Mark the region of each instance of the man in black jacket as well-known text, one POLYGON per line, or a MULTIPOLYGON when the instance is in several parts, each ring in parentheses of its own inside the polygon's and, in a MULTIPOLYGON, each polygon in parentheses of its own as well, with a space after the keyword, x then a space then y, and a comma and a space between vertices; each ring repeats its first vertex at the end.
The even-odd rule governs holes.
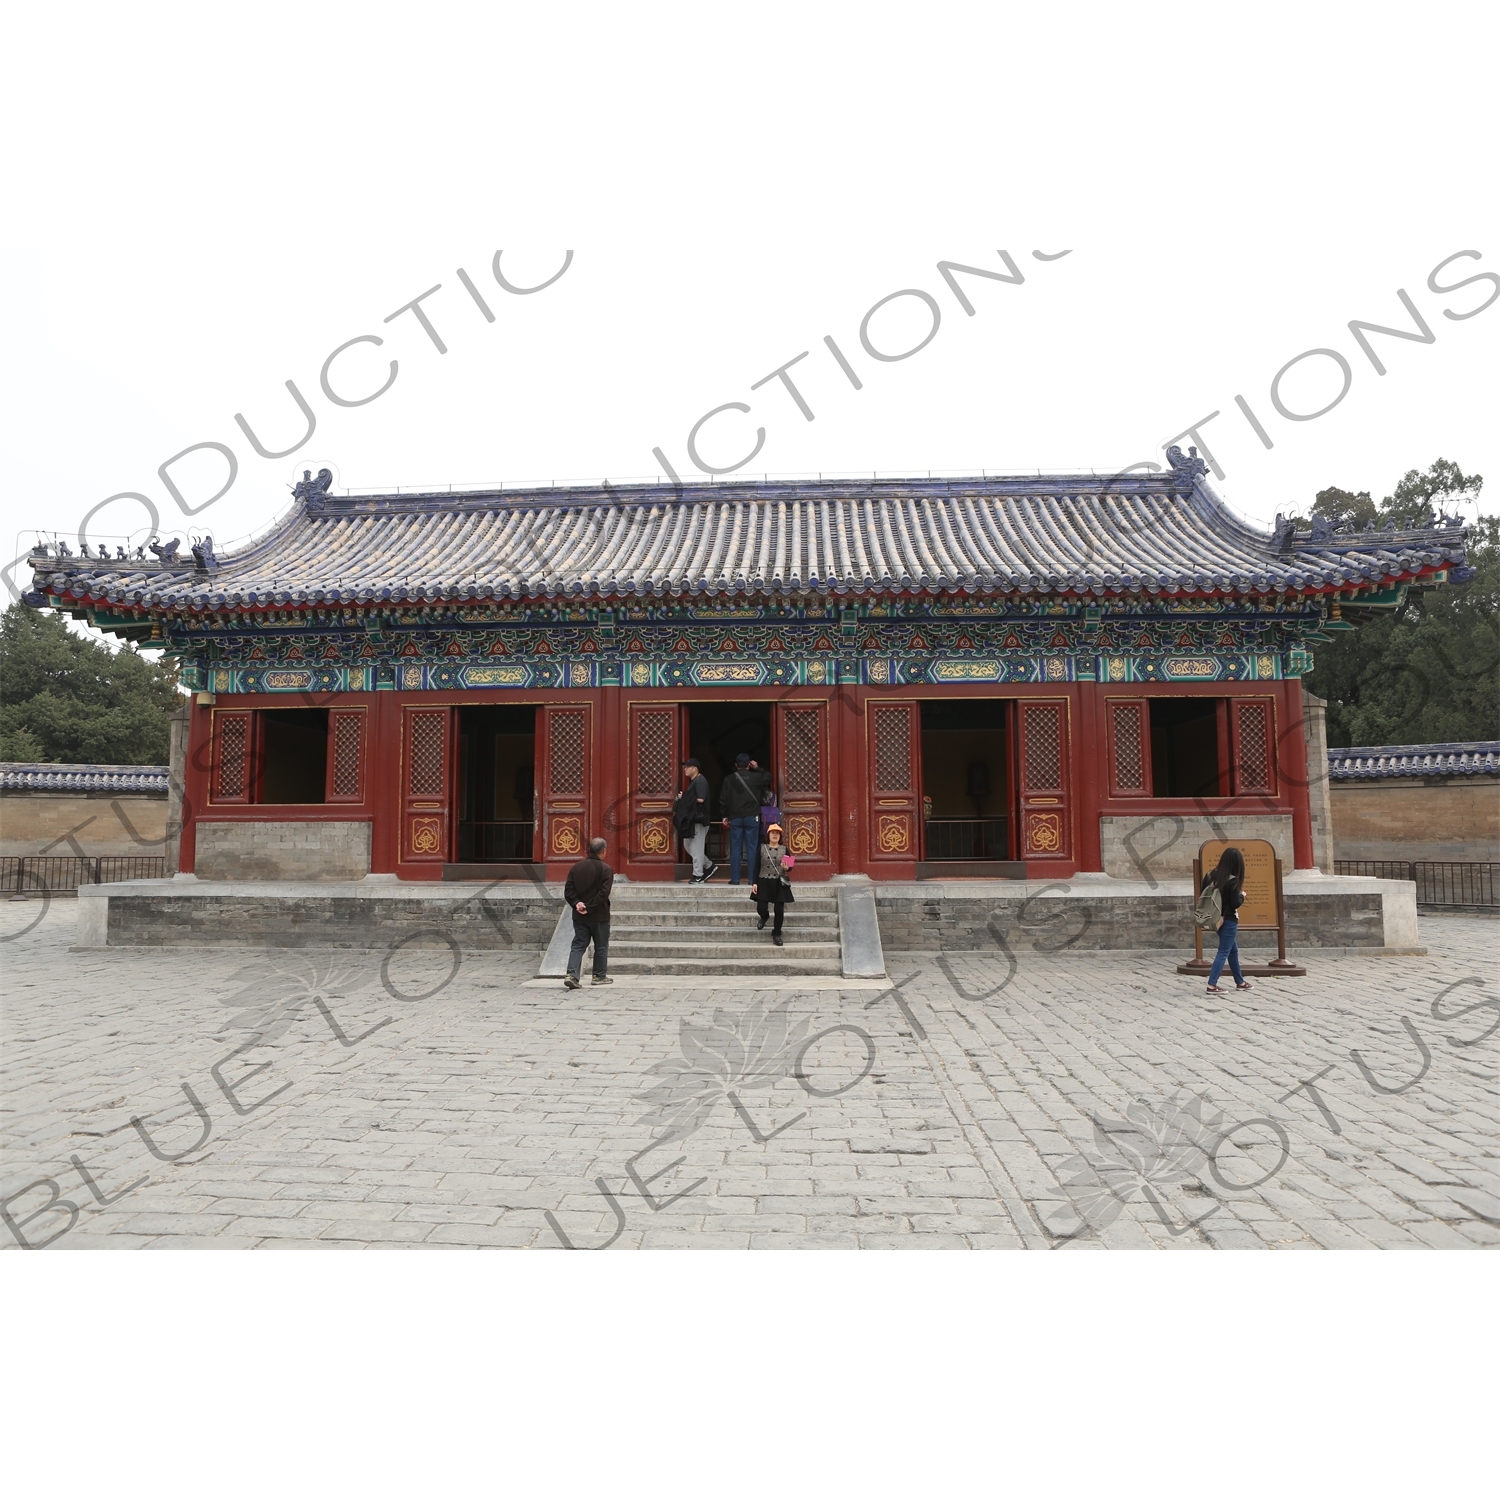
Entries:
POLYGON ((607 974, 610 921, 610 897, 614 871, 603 860, 608 844, 602 837, 590 841, 588 857, 576 863, 569 872, 564 891, 564 898, 572 914, 574 934, 563 987, 570 989, 581 988, 581 959, 592 941, 594 949, 592 984, 599 985, 613 983, 607 974))
POLYGON ((674 825, 685 844, 692 863, 692 884, 704 884, 718 869, 718 865, 708 860, 705 850, 707 832, 712 819, 709 802, 710 790, 707 779, 702 773, 700 760, 690 757, 683 764, 683 789, 674 806, 674 825))
POLYGON ((760 820, 759 811, 769 792, 771 783, 769 773, 755 768, 748 753, 742 752, 737 756, 735 769, 722 782, 720 798, 720 814, 728 831, 730 884, 739 886, 742 858, 752 880, 755 876, 754 866, 759 838, 760 820))

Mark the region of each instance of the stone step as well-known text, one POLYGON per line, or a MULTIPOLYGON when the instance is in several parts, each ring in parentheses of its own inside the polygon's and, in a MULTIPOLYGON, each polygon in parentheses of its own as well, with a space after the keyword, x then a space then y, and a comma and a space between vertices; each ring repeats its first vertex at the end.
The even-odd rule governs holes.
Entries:
MULTIPOLYGON (((658 926, 684 930, 695 929, 730 932, 741 926, 754 924, 758 919, 757 908, 748 902, 727 912, 664 912, 644 908, 612 906, 611 920, 615 925, 626 924, 658 926)), ((840 920, 836 911, 809 911, 800 905, 786 909, 785 920, 802 925, 837 928, 840 920)))
POLYGON ((763 975, 785 977, 841 975, 842 967, 839 958, 826 959, 787 957, 785 951, 772 948, 769 954, 754 958, 671 959, 623 958, 617 961, 612 949, 610 960, 610 973, 617 976, 656 975, 702 976, 707 978, 763 975))
POLYGON ((609 947, 611 965, 617 958, 704 959, 748 959, 768 952, 789 957, 824 959, 841 962, 841 945, 837 942, 812 942, 788 940, 782 948, 776 948, 768 933, 758 935, 762 941, 750 943, 680 942, 633 940, 616 941, 612 935, 609 947))
MULTIPOLYGON (((655 891, 636 886, 623 889, 617 885, 611 892, 611 903, 647 906, 662 909, 676 909, 684 907, 702 907, 706 909, 718 909, 739 902, 750 903, 749 883, 736 888, 726 888, 721 895, 713 893, 711 888, 698 888, 688 894, 660 896, 655 891)), ((804 894, 800 891, 794 891, 794 905, 801 906, 806 905, 832 909, 836 908, 837 896, 830 894, 816 893, 804 894)))

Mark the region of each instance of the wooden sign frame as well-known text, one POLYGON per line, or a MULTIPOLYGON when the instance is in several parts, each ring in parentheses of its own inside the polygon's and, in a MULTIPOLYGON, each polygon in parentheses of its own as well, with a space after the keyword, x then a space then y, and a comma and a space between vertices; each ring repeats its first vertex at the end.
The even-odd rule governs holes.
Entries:
MULTIPOLYGON (((1287 957, 1285 904, 1282 861, 1274 855, 1274 847, 1264 840, 1234 840, 1234 846, 1243 849, 1248 845, 1262 845, 1270 853, 1274 874, 1274 922, 1240 922, 1241 930, 1276 930, 1278 939, 1278 957, 1268 963, 1247 963, 1241 951, 1241 973, 1256 977, 1306 977, 1307 970, 1287 957)), ((1211 970, 1211 959, 1204 956, 1204 931, 1194 921, 1195 958, 1177 967, 1177 973, 1206 976, 1211 970)), ((1204 842, 1193 862, 1192 902, 1195 909, 1204 878, 1205 851, 1212 847, 1228 847, 1230 840, 1210 840, 1204 842)))

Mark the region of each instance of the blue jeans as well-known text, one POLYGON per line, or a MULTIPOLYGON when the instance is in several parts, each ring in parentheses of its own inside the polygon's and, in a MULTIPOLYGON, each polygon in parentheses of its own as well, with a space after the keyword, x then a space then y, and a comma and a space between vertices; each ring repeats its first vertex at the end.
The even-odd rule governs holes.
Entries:
POLYGON ((573 916, 573 937, 567 967, 568 974, 576 979, 580 978, 583 957, 591 942, 594 948, 593 971, 594 976, 606 976, 607 971, 610 925, 609 921, 590 921, 575 912, 573 916))
POLYGON ((759 815, 729 819, 730 837, 729 867, 731 884, 741 884, 741 863, 743 859, 747 875, 753 876, 754 866, 759 839, 759 815))
POLYGON ((1211 968, 1208 980, 1210 986, 1216 985, 1227 961, 1236 985, 1244 984, 1237 942, 1238 920, 1225 920, 1218 931, 1219 944, 1211 968))

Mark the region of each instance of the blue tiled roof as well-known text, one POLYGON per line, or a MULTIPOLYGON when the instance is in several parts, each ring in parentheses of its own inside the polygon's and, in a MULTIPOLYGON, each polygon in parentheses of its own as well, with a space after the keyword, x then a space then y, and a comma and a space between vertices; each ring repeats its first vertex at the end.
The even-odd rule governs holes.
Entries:
POLYGON ((1500 775, 1500 741, 1342 748, 1328 750, 1329 775, 1332 780, 1420 776, 1500 775))
POLYGON ((81 601, 173 611, 531 598, 640 597, 817 593, 860 595, 913 591, 1030 594, 1256 594, 1384 583, 1463 565, 1465 534, 1456 524, 1422 531, 1296 535, 1287 527, 1270 536, 1233 516, 1192 467, 1111 479, 1092 475, 649 486, 305 499, 271 533, 241 552, 200 563, 35 557, 35 603, 81 601))
POLYGON ((25 763, 0 763, 0 791, 59 791, 64 792, 167 793, 170 768, 164 766, 25 763))

